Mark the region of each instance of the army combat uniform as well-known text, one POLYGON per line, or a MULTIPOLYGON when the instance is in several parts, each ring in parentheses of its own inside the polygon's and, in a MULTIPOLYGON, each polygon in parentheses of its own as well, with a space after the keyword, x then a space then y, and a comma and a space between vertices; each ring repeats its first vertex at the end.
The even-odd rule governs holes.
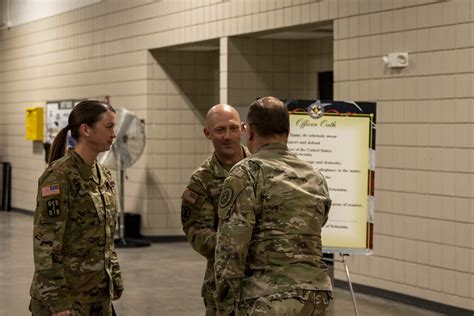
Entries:
MULTIPOLYGON (((217 218, 218 203, 223 183, 231 166, 223 166, 218 160, 215 154, 206 159, 202 164, 192 175, 187 187, 182 196, 182 202, 181 217, 183 228, 188 240, 196 252, 207 258, 207 265, 201 292, 206 308, 206 316, 213 315, 216 313, 214 299, 215 286, 214 267, 214 254, 216 242, 217 218)), ((244 152, 244 157, 250 155, 246 147, 241 147, 244 152)))
POLYGON ((216 300, 219 310, 234 311, 236 315, 324 315, 332 297, 332 287, 326 266, 322 260, 321 228, 326 223, 331 202, 326 181, 322 175, 290 152, 285 144, 279 143, 266 144, 256 153, 250 157, 239 162, 233 167, 224 183, 219 203, 219 225, 215 257, 216 289, 216 300))
POLYGON ((34 216, 34 226, 33 243, 35 271, 30 291, 31 298, 30 309, 34 315, 45 315, 70 309, 73 315, 112 315, 111 299, 116 291, 123 290, 121 274, 114 246, 114 236, 117 212, 115 196, 115 186, 109 171, 96 162, 91 166, 87 165, 73 149, 69 149, 66 155, 50 164, 39 180, 37 204, 34 216))

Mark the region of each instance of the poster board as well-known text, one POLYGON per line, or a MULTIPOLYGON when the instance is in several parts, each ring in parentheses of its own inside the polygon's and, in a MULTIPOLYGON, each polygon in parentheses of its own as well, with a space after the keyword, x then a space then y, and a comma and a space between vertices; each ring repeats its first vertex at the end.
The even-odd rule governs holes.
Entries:
POLYGON ((286 104, 290 112, 290 134, 288 142, 289 149, 296 153, 298 157, 319 169, 326 178, 332 203, 328 221, 322 231, 323 252, 333 253, 371 254, 373 249, 373 233, 375 202, 374 191, 375 153, 376 103, 370 102, 287 100, 286 104))
MULTIPOLYGON (((45 118, 46 124, 45 143, 52 144, 54 139, 61 129, 65 127, 68 123, 68 118, 70 113, 72 109, 76 104, 80 102, 79 100, 66 100, 62 101, 48 101, 46 104, 46 109, 45 118)), ((74 146, 74 141, 69 132, 67 143, 69 148, 74 146)))

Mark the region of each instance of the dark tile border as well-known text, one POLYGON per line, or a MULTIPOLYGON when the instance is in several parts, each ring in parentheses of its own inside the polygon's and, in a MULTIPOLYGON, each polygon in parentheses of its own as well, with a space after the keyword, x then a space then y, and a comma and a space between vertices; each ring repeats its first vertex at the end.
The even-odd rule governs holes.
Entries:
MULTIPOLYGON (((422 308, 428 310, 453 316, 474 316, 474 311, 461 308, 415 297, 403 294, 361 284, 352 283, 355 294, 360 293, 391 300, 422 308)), ((334 286, 340 288, 350 291, 347 281, 335 279, 334 282, 334 286)))
POLYGON ((9 211, 3 211, 6 212, 11 212, 20 213, 26 215, 32 216, 34 215, 34 211, 27 210, 23 209, 15 208, 13 208, 9 211))
POLYGON ((182 242, 186 242, 187 240, 185 236, 184 235, 180 235, 176 236, 172 235, 174 236, 144 236, 145 238, 149 240, 153 243, 167 243, 182 242))

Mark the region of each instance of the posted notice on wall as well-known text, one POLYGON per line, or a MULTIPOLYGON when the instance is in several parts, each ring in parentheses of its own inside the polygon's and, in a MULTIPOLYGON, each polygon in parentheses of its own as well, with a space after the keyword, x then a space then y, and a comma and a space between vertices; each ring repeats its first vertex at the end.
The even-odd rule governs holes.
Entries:
POLYGON ((365 246, 366 240, 365 236, 367 217, 367 188, 368 176, 367 165, 369 157, 368 145, 369 141, 369 130, 370 118, 366 116, 349 117, 345 116, 325 116, 316 120, 305 114, 291 114, 290 119, 290 129, 289 148, 301 158, 321 171, 327 181, 332 202, 329 219, 323 230, 322 235, 325 247, 332 247, 355 248, 365 246))

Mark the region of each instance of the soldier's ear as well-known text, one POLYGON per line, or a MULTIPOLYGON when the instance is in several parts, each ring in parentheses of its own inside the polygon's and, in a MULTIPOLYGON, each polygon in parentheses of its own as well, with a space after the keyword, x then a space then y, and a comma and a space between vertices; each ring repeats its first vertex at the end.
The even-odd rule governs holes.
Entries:
POLYGON ((210 140, 211 140, 210 135, 210 131, 205 127, 203 130, 203 132, 206 138, 210 140))
POLYGON ((248 136, 248 140, 251 141, 253 140, 255 136, 255 132, 254 128, 252 124, 247 124, 247 128, 246 131, 248 136))
POLYGON ((87 137, 90 135, 90 128, 87 124, 83 123, 85 124, 81 124, 79 127, 80 136, 87 137))

